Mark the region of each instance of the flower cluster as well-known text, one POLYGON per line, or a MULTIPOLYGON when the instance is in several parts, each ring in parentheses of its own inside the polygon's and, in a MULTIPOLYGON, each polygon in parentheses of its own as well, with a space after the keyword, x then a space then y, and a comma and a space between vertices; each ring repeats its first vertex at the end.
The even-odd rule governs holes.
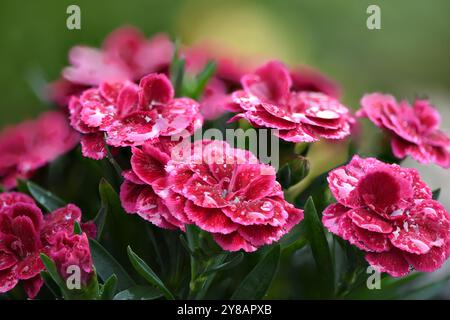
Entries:
POLYGON ((105 141, 109 145, 116 147, 134 146, 141 145, 148 141, 156 140, 160 137, 190 135, 202 125, 203 119, 199 113, 198 102, 188 98, 174 98, 174 91, 171 83, 164 74, 150 74, 141 79, 139 86, 129 82, 103 83, 98 87, 86 90, 80 97, 72 97, 69 106, 71 125, 83 135, 81 140, 83 155, 95 159, 100 159, 106 156, 105 141))
MULTIPOLYGON (((251 252, 278 241, 303 219, 304 211, 285 200, 285 191, 292 200, 302 185, 294 183, 295 168, 291 160, 284 157, 287 178, 278 182, 275 168, 262 162, 249 151, 232 147, 225 141, 204 139, 192 142, 188 139, 209 120, 216 120, 226 112, 233 113, 230 122, 243 119, 256 128, 274 129, 276 135, 296 152, 295 143, 312 143, 322 139, 341 140, 349 137, 356 121, 349 109, 340 102, 341 92, 336 84, 313 69, 306 67, 290 68, 277 61, 270 61, 256 68, 204 46, 176 48, 167 36, 160 34, 148 39, 135 28, 125 27, 110 33, 100 49, 79 46, 72 49, 69 56, 70 66, 64 69, 61 78, 50 86, 50 99, 67 108, 45 113, 37 119, 8 128, 0 133, 0 183, 7 189, 15 188, 17 179, 28 179, 36 170, 72 148, 80 141, 83 156, 97 160, 120 154, 123 179, 120 189, 120 201, 123 209, 161 228, 185 232, 187 225, 193 225, 210 236, 223 250, 251 252)), ((367 262, 379 271, 398 277, 408 274, 412 269, 429 272, 439 269, 450 255, 450 216, 444 207, 432 197, 432 192, 416 171, 370 158, 363 159, 356 155, 348 164, 331 171, 328 177, 329 188, 337 201, 326 208, 322 216, 322 223, 330 231, 363 251, 367 262)), ((71 204, 45 215, 33 200, 20 192, 0 193, 0 293, 11 291, 20 281, 30 298, 35 297, 44 283, 39 273, 45 269, 39 254, 44 253, 53 260, 61 277, 66 280, 70 275, 69 266, 78 266, 81 271, 81 281, 85 287, 96 276, 87 236, 96 236, 94 224, 83 224, 84 233, 74 234, 74 223, 81 220, 81 209, 71 204)), ((367 117, 377 126, 390 134, 393 154, 400 159, 408 155, 423 163, 435 163, 445 168, 450 167, 449 138, 440 128, 440 115, 427 100, 416 100, 411 106, 406 102, 398 102, 391 96, 374 93, 363 96, 357 117, 367 117)), ((193 270, 192 288, 202 280, 193 270)))
POLYGON ((328 179, 331 190, 338 202, 327 207, 323 214, 323 224, 331 232, 341 237, 362 250, 366 252, 366 260, 376 269, 381 272, 386 272, 395 277, 403 276, 409 273, 412 268, 419 271, 433 271, 439 269, 450 253, 450 216, 440 203, 432 199, 432 194, 429 188, 420 178, 418 173, 415 169, 403 168, 397 165, 386 164, 373 158, 363 159, 356 155, 348 165, 336 169, 330 172, 328 179))
POLYGON ((92 262, 90 256, 89 246, 86 240, 86 233, 75 237, 73 234, 74 222, 80 222, 81 212, 79 208, 71 204, 44 215, 33 199, 22 193, 11 192, 0 194, 0 294, 11 290, 21 281, 29 298, 35 298, 44 282, 39 273, 45 269, 40 257, 41 252, 54 258, 63 278, 65 278, 64 268, 69 265, 76 265, 82 267, 85 272, 85 280, 92 274, 92 262))
POLYGON ((424 164, 435 163, 445 168, 450 167, 450 153, 448 150, 450 146, 450 138, 443 132, 439 130, 440 122, 440 116, 436 109, 430 104, 428 100, 416 100, 411 107, 406 100, 398 103, 394 97, 390 95, 385 95, 378 93, 372 93, 364 96, 361 101, 361 108, 357 115, 361 117, 368 117, 376 126, 381 128, 390 134, 392 138, 391 142, 393 154, 398 158, 403 158, 408 155, 412 157, 419 162, 424 164))
POLYGON ((157 225, 184 228, 184 224, 193 224, 212 234, 214 239, 224 250, 235 251, 242 249, 249 252, 278 240, 303 218, 303 211, 285 201, 281 187, 275 178, 275 171, 272 167, 260 163, 258 159, 247 151, 231 148, 226 142, 202 140, 185 147, 172 150, 172 154, 177 153, 169 160, 167 155, 154 147, 144 145, 142 149, 134 149, 131 161, 133 170, 125 175, 127 179, 122 188, 121 196, 124 207, 130 211, 135 211, 143 217, 157 225))
POLYGON ((41 115, 38 119, 24 122, 18 125, 6 128, 0 134, 0 185, 3 185, 6 189, 10 189, 16 186, 18 179, 26 179, 32 176, 33 172, 59 156, 73 148, 79 142, 79 136, 69 125, 68 121, 62 112, 50 111, 41 115))

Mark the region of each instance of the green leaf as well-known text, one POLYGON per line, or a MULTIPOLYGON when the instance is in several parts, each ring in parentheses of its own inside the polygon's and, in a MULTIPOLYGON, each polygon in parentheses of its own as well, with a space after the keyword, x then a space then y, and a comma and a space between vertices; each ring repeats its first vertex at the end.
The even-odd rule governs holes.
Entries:
POLYGON ((196 99, 200 98, 207 84, 210 79, 214 74, 216 69, 216 65, 213 61, 209 61, 200 73, 197 75, 196 80, 196 86, 192 94, 192 99, 196 99))
POLYGON ((65 292, 67 288, 66 284, 62 278, 60 276, 58 272, 55 264, 51 258, 46 255, 42 253, 40 255, 41 260, 43 263, 49 275, 57 285, 58 285, 62 292, 65 292))
POLYGON ((163 294, 157 289, 153 287, 147 286, 135 286, 120 292, 114 297, 114 300, 154 300, 159 298, 163 296, 163 294))
MULTIPOLYGON (((197 281, 201 280, 200 281, 198 289, 195 283, 195 292, 190 291, 190 295, 196 300, 200 300, 204 299, 204 298, 207 293, 217 274, 217 272, 213 272, 205 276, 201 276, 197 281)), ((228 253, 224 254, 220 254, 209 260, 207 264, 206 270, 210 269, 214 269, 219 266, 225 263, 228 253)))
POLYGON ((288 163, 286 163, 279 169, 276 175, 276 178, 277 180, 281 185, 283 189, 288 189, 291 185, 291 171, 290 167, 288 163))
POLYGON ((317 267, 318 273, 322 282, 323 291, 322 293, 326 298, 334 294, 334 268, 330 251, 325 233, 323 227, 316 210, 312 197, 309 197, 305 205, 305 223, 307 230, 307 235, 317 267))
POLYGON ((100 296, 102 300, 110 300, 114 297, 116 290, 118 278, 115 274, 113 274, 106 280, 102 287, 100 296))
POLYGON ((289 255, 298 250, 304 247, 308 242, 306 235, 305 228, 304 224, 300 224, 293 227, 291 231, 283 237, 280 241, 280 243, 283 254, 289 255))
POLYGON ((278 268, 280 256, 280 246, 275 244, 263 258, 247 276, 233 294, 231 299, 234 300, 262 299, 266 294, 272 282, 278 268))
POLYGON ((88 286, 84 287, 80 290, 70 290, 66 299, 81 300, 91 300, 98 299, 100 296, 100 291, 97 274, 94 267, 94 273, 90 281, 87 285, 88 286))
POLYGON ((104 227, 105 225, 108 208, 107 209, 107 205, 102 198, 101 205, 101 206, 97 214, 93 220, 97 228, 97 239, 101 239, 103 234, 104 227))
POLYGON ((82 234, 82 230, 80 225, 78 221, 75 221, 74 224, 74 228, 73 230, 74 234, 80 235, 82 234))
POLYGON ((435 190, 432 193, 432 199, 437 200, 438 200, 440 195, 441 189, 442 188, 439 188, 435 190))
POLYGON ((131 263, 137 272, 145 279, 151 284, 160 289, 166 298, 170 300, 174 300, 175 298, 171 292, 167 288, 161 280, 145 262, 136 254, 132 251, 131 247, 128 246, 127 250, 129 257, 131 263))
POLYGON ((61 297, 61 291, 59 287, 55 282, 47 271, 41 271, 40 274, 41 278, 43 279, 44 283, 49 290, 54 296, 56 299, 60 299, 61 297))
POLYGON ((109 252, 99 243, 93 239, 89 239, 90 248, 94 264, 99 275, 106 282, 111 276, 116 275, 117 279, 117 290, 124 290, 136 284, 135 282, 128 274, 125 270, 109 252))
MULTIPOLYGON (((99 191, 102 203, 101 206, 105 208, 104 226, 101 228, 102 232, 98 240, 103 246, 107 247, 110 253, 125 267, 128 263, 128 257, 126 251, 127 245, 132 245, 139 252, 150 253, 146 241, 148 238, 145 226, 145 222, 141 220, 138 216, 127 214, 122 207, 119 196, 109 182, 102 178, 99 185, 99 191), (107 239, 104 235, 108 235, 107 239)), ((116 275, 120 278, 119 274, 116 275)))
POLYGON ((235 267, 240 264, 243 260, 245 255, 241 252, 240 252, 233 255, 234 254, 226 254, 226 256, 231 256, 231 258, 227 261, 217 266, 212 267, 204 271, 201 276, 204 276, 209 275, 216 272, 228 270, 235 267))
POLYGON ((195 253, 190 247, 190 246, 187 241, 185 236, 182 234, 181 233, 179 237, 180 243, 181 243, 183 247, 190 256, 195 259, 196 258, 196 254, 195 253))
POLYGON ((27 186, 27 180, 17 179, 17 190, 22 193, 29 194, 30 194, 29 190, 27 186))
POLYGON ((67 287, 67 283, 62 279, 58 272, 55 264, 52 259, 41 252, 40 257, 45 267, 50 278, 57 284, 60 289, 64 299, 68 300, 75 299, 73 300, 90 299, 97 299, 99 292, 97 277, 95 271, 92 278, 87 286, 82 288, 79 290, 72 290, 67 287))
POLYGON ((62 200, 48 191, 39 186, 31 181, 26 181, 26 185, 30 193, 36 201, 44 207, 50 212, 51 212, 66 205, 66 203, 62 200))
POLYGON ((107 135, 105 132, 104 139, 104 147, 106 151, 107 155, 107 158, 116 172, 119 177, 122 178, 122 169, 115 159, 110 150, 110 148, 108 144, 107 143, 107 135))
POLYGON ((180 43, 178 39, 175 42, 175 49, 170 68, 170 78, 175 90, 175 94, 177 97, 181 95, 182 90, 185 70, 185 60, 184 58, 180 58, 179 53, 179 51, 180 43))
POLYGON ((423 279, 424 273, 414 272, 407 276, 400 278, 393 278, 387 275, 381 279, 380 289, 372 290, 367 289, 366 279, 370 275, 364 272, 365 277, 360 286, 356 288, 350 292, 344 297, 347 299, 355 299, 372 300, 379 299, 386 300, 403 299, 406 295, 408 291, 407 289, 415 286, 415 281, 419 281, 423 284, 423 279))

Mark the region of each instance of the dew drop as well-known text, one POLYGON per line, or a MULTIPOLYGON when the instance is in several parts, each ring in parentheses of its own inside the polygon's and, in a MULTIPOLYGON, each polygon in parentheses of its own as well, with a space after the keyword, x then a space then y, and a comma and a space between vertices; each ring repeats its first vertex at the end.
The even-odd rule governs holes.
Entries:
POLYGON ((268 212, 266 211, 271 211, 273 208, 273 204, 271 202, 267 201, 265 201, 261 206, 261 210, 265 211, 268 212))

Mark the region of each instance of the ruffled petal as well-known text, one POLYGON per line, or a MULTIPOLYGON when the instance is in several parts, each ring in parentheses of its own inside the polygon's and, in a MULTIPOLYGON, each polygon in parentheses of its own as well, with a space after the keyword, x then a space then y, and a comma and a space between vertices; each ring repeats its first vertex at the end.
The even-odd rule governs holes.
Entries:
POLYGON ((229 234, 237 230, 238 226, 219 209, 209 208, 204 208, 197 206, 190 201, 187 201, 185 207, 185 211, 188 218, 195 224, 202 229, 209 232, 214 233, 229 234))
POLYGON ((230 234, 218 234, 220 233, 213 234, 213 238, 218 245, 224 250, 231 251, 236 251, 243 250, 246 252, 252 252, 257 250, 257 248, 244 239, 238 232, 234 232, 230 234))
POLYGON ((389 274, 394 277, 401 277, 407 275, 410 271, 409 264, 404 258, 402 254, 399 250, 393 249, 387 252, 375 253, 366 253, 365 258, 369 263, 372 266, 379 272, 385 272, 389 274))
POLYGON ((440 268, 446 260, 447 256, 446 247, 433 247, 428 253, 424 254, 403 253, 404 257, 413 268, 418 271, 423 272, 433 272, 440 268))

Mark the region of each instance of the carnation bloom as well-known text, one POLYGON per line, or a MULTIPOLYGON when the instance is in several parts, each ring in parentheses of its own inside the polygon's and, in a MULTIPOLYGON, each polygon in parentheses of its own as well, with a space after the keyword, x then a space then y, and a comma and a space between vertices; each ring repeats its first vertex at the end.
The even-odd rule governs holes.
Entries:
POLYGON ((64 114, 56 111, 51 111, 43 114, 38 118, 34 120, 23 122, 15 126, 5 128, 0 134, 0 182, 5 188, 9 189, 15 187, 18 178, 25 179, 31 177, 34 171, 71 149, 79 142, 79 136, 70 126, 64 114))
POLYGON ((386 164, 373 158, 363 159, 355 155, 349 164, 331 171, 328 177, 329 187, 338 202, 327 207, 323 213, 322 223, 331 232, 341 237, 365 252, 365 258, 375 269, 381 272, 386 272, 395 277, 399 277, 408 274, 412 268, 421 271, 431 272, 441 267, 448 257, 450 246, 450 216, 440 203, 432 199, 432 193, 430 189, 420 178, 418 173, 415 169, 403 168, 395 164, 386 164))
POLYGON ((443 132, 439 130, 440 122, 440 116, 436 109, 426 100, 416 100, 411 107, 406 101, 397 102, 393 96, 376 93, 364 95, 361 101, 361 107, 356 116, 369 118, 376 126, 385 130, 391 135, 391 143, 393 154, 398 158, 403 158, 408 155, 412 157, 420 163, 435 163, 445 168, 450 167, 450 153, 447 151, 450 146, 450 138, 443 132))
POLYGON ((77 46, 71 49, 69 56, 71 66, 65 68, 62 73, 62 79, 58 80, 49 86, 49 95, 52 100, 64 105, 69 101, 69 97, 72 93, 77 92, 81 85, 86 89, 91 86, 99 85, 103 82, 108 81, 137 81, 146 74, 154 72, 161 72, 167 70, 173 55, 173 44, 167 36, 163 34, 158 34, 147 40, 138 29, 131 27, 122 27, 112 32, 105 40, 101 49, 94 48, 83 46, 77 46))
POLYGON ((40 253, 51 254, 55 235, 62 231, 72 232, 74 221, 80 221, 81 213, 77 207, 70 204, 44 216, 33 200, 25 194, 13 192, 0 194, 0 294, 12 290, 21 280, 28 296, 33 299, 39 291, 43 283, 39 273, 45 268, 40 259, 40 253))
POLYGON ((52 248, 50 252, 50 257, 55 262, 58 272, 65 281, 73 272, 69 267, 79 267, 81 274, 81 285, 86 287, 93 275, 93 265, 88 239, 86 233, 79 234, 74 234, 65 230, 56 233, 50 240, 50 244, 52 248))
POLYGON ((73 97, 69 105, 71 124, 75 129, 84 134, 81 140, 83 155, 95 159, 102 159, 106 154, 104 141, 105 135, 107 144, 115 147, 134 146, 141 145, 147 141, 174 135, 189 135, 202 125, 203 120, 198 109, 198 103, 188 98, 174 98, 174 90, 168 78, 162 74, 151 74, 141 79, 139 86, 130 82, 103 83, 98 87, 86 90, 79 98, 73 97))
POLYGON ((255 72, 242 77, 241 82, 243 89, 232 94, 233 100, 236 105, 238 114, 231 121, 243 118, 247 119, 253 126, 258 127, 277 129, 277 134, 281 139, 292 142, 311 142, 316 141, 321 137, 328 139, 342 139, 349 135, 351 125, 354 121, 347 108, 336 99, 321 92, 308 91, 296 90, 290 73, 284 65, 276 61, 271 61, 259 68, 255 72))
MULTIPOLYGON (((154 190, 164 202, 174 224, 193 224, 212 234, 214 239, 224 250, 233 251, 243 250, 250 252, 261 246, 277 241, 295 225, 303 219, 303 211, 285 201, 281 187, 275 178, 275 171, 273 167, 259 163, 258 159, 247 151, 231 148, 225 141, 199 141, 173 150, 163 172, 161 164, 156 165, 148 154, 158 155, 148 149, 145 154, 135 151, 132 160, 133 172, 154 190)), ((142 196, 137 194, 137 204, 142 196)), ((160 215, 165 218, 165 213, 161 210, 160 215)), ((153 204, 152 209, 157 210, 157 206, 153 204)), ((127 200, 134 199, 128 195, 127 200)))

